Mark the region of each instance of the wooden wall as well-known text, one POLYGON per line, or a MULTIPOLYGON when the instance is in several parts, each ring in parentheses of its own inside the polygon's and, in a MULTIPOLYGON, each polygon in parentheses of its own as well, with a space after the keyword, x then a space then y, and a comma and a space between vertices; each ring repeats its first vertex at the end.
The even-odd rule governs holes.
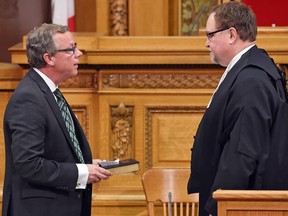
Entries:
MULTIPOLYGON (((136 0, 138 1, 130 0, 85 0, 85 2, 80 0, 75 0, 75 10, 76 32, 96 32, 101 35, 122 36, 178 36, 182 35, 181 30, 181 10, 182 2, 187 2, 187 5, 192 4, 189 0, 136 0)), ((10 62, 11 60, 8 48, 19 42, 24 34, 27 34, 30 30, 44 22, 51 23, 51 0, 16 0, 10 1, 4 0, 0 0, 0 62, 10 62)), ((199 8, 193 8, 193 10, 185 12, 191 14, 193 21, 199 12, 199 8)), ((222 2, 221 0, 209 0, 215 4, 222 2)), ((200 0, 193 0, 202 4, 200 0)), ((206 20, 204 15, 203 20, 206 20)))
POLYGON ((97 32, 102 35, 119 36, 180 36, 184 35, 182 27, 187 24, 189 29, 203 7, 207 7, 204 14, 200 15, 200 26, 196 25, 196 29, 203 26, 203 22, 205 25, 208 9, 213 5, 228 0, 211 0, 205 3, 199 0, 194 0, 193 2, 186 0, 136 0, 113 0, 115 1, 103 0, 99 1, 93 0, 86 0, 84 5, 81 0, 75 0, 76 16, 76 28, 77 32, 97 32), (186 5, 186 11, 183 13, 183 5, 186 5), (185 16, 187 20, 182 20, 185 16))
MULTIPOLYGON (((211 63, 209 52, 204 46, 206 38, 202 36, 194 37, 106 37, 91 33, 73 33, 79 47, 83 52, 78 76, 65 81, 60 87, 77 115, 88 138, 91 146, 94 158, 108 159, 125 158, 133 158, 140 161, 140 172, 113 176, 108 180, 94 185, 92 215, 111 216, 119 215, 131 216, 145 213, 146 207, 145 198, 141 182, 141 175, 148 169, 160 167, 190 167, 190 150, 193 142, 193 138, 208 102, 223 72, 223 68, 211 63)), ((22 66, 22 70, 17 70, 6 78, 7 73, 1 73, 1 81, 5 80, 9 88, 1 87, 1 93, 2 99, 0 103, 1 115, 10 96, 16 84, 28 67, 23 43, 19 43, 10 49, 13 63, 22 66)), ((287 65, 288 43, 288 37, 274 34, 260 36, 257 41, 259 46, 265 48, 278 64, 287 65)), ((0 138, 0 152, 1 160, 4 161, 4 141, 0 138)), ((3 179, 4 163, 1 164, 0 178, 3 179)), ((1 180, 0 186, 4 186, 1 180)))
MULTIPOLYGON (((205 27, 208 9, 213 5, 227 1, 229 0, 212 0, 208 1, 194 0, 193 1, 187 0, 128 0, 85 0, 85 2, 79 0, 75 0, 75 10, 76 32, 96 32, 100 35, 121 36, 177 36, 198 35, 198 30, 205 27), (201 15, 199 20, 192 30, 192 24, 199 15, 201 15), (205 13, 200 12, 206 7, 205 13)), ((32 28, 39 25, 44 22, 51 23, 51 9, 50 4, 51 0, 44 0, 40 1, 34 0, 14 0, 12 1, 0 0, 0 62, 10 62, 11 58, 7 49, 20 41, 23 35, 28 33, 32 28)))
MULTIPOLYGON (((197 29, 205 27, 207 13, 210 7, 216 4, 229 1, 230 0, 212 0, 204 2, 200 0, 159 0, 155 1, 151 0, 113 0, 115 1, 103 0, 99 1, 93 0, 86 0, 84 5, 81 0, 75 0, 76 16, 76 28, 78 32, 97 32, 102 35, 121 36, 127 35, 132 36, 177 36, 198 35, 197 29), (192 24, 200 14, 203 7, 206 7, 205 12, 201 15, 196 28, 196 32, 187 33, 187 28, 191 28, 192 24), (124 32, 116 31, 124 28, 124 32)), ((285 17, 285 13, 284 0, 278 0, 273 2, 274 6, 269 8, 268 5, 271 5, 271 1, 266 0, 260 3, 254 3, 250 0, 242 0, 242 2, 251 6, 256 15, 258 25, 264 27, 275 25, 284 27, 288 25, 288 21, 285 17), (278 12, 279 16, 275 16, 278 12)))

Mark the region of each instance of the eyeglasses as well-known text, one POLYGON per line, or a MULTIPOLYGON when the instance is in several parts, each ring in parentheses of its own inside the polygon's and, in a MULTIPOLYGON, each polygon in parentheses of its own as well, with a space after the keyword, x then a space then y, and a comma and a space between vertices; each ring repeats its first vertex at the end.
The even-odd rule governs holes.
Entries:
POLYGON ((228 28, 225 28, 211 32, 206 32, 206 37, 207 35, 208 40, 211 40, 214 36, 216 33, 224 31, 230 29, 228 28))
POLYGON ((75 53, 76 48, 77 50, 77 44, 76 42, 72 48, 60 49, 55 51, 55 53, 58 52, 66 52, 68 54, 74 55, 75 53))

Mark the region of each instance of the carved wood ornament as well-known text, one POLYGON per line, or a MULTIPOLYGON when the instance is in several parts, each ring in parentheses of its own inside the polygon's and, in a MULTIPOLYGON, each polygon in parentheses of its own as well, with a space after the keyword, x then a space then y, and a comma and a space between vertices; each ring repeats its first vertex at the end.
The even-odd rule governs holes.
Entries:
POLYGON ((126 0, 110 0, 110 32, 111 30, 110 35, 113 36, 127 36, 128 34, 128 1, 126 0))
POLYGON ((151 74, 146 73, 144 74, 140 74, 134 73, 136 74, 105 74, 103 78, 103 84, 104 88, 130 88, 143 89, 166 88, 177 89, 210 88, 216 88, 220 78, 220 75, 194 74, 151 74))
POLYGON ((111 154, 113 159, 125 159, 134 158, 134 150, 133 129, 133 114, 134 108, 132 107, 127 107, 122 103, 120 103, 118 107, 111 107, 111 154))

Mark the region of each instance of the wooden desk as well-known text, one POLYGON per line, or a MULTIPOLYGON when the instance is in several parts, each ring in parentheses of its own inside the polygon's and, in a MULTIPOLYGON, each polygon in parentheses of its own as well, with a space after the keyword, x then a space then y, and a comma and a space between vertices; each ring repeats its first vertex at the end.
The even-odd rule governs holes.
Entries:
MULTIPOLYGON (((205 46, 206 36, 184 37, 115 37, 99 36, 95 33, 73 33, 78 46, 85 54, 81 57, 81 64, 96 65, 113 65, 117 64, 126 65, 137 64, 135 65, 148 64, 158 64, 173 65, 178 64, 182 65, 191 64, 197 64, 214 65, 211 61, 209 51, 205 46)), ((265 49, 278 64, 287 64, 288 44, 288 35, 278 33, 278 31, 273 32, 268 35, 261 34, 257 39, 257 45, 261 48, 265 49)), ((25 51, 26 41, 25 35, 22 42, 10 48, 12 63, 21 64, 27 64, 27 60, 25 51)))
POLYGON ((218 215, 221 216, 281 216, 288 216, 288 191, 266 191, 248 190, 250 191, 244 190, 218 190, 212 195, 218 202, 218 215))

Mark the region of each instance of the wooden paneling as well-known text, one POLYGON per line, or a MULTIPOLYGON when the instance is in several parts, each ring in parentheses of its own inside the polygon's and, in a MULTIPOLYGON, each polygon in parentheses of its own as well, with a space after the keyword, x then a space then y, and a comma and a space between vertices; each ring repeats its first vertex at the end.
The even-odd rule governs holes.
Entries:
POLYGON ((3 119, 5 110, 8 102, 13 91, 23 76, 23 72, 21 67, 15 64, 5 63, 0 62, 0 99, 1 97, 0 104, 0 117, 2 124, 1 122, 0 129, 0 182, 0 198, 1 202, 0 209, 0 213, 2 210, 2 198, 3 186, 5 171, 5 149, 4 140, 3 119))
MULTIPOLYGON (((141 214, 145 215, 146 204, 140 176, 148 169, 155 167, 189 167, 193 138, 208 102, 224 70, 223 68, 211 63, 209 51, 204 46, 206 38, 204 36, 198 37, 112 37, 100 36, 95 33, 73 33, 79 48, 84 54, 81 58, 78 76, 70 79, 61 84, 61 89, 77 115, 90 143, 94 158, 107 159, 115 159, 116 155, 134 158, 140 162, 140 172, 112 176, 108 181, 104 181, 94 185, 92 201, 92 216, 118 215, 129 216, 141 214)), ((279 35, 263 35, 258 38, 257 42, 260 47, 265 48, 277 63, 288 65, 288 37, 279 35)), ((22 65, 28 68, 24 43, 19 43, 10 49, 12 56, 13 63, 22 65)), ((9 98, 10 90, 4 94, 3 109, 9 98)), ((7 80, 12 83, 12 90, 16 86, 11 75, 7 80)), ((0 146, 4 146, 4 141, 0 140, 0 146)), ((2 148, 0 154, 4 155, 2 148)), ((18 73, 14 71, 13 76, 18 73)))
POLYGON ((180 35, 181 31, 180 14, 181 2, 177 0, 178 1, 172 0, 167 1, 169 2, 168 10, 169 26, 168 36, 175 36, 180 35))
POLYGON ((147 0, 143 1, 129 1, 129 36, 168 36, 169 30, 169 20, 168 16, 169 12, 169 7, 168 0, 147 0))
MULTIPOLYGON (((128 23, 127 30, 129 36, 181 36, 181 14, 182 0, 130 0, 116 0, 112 1, 106 0, 87 0, 84 4, 81 0, 76 0, 75 4, 76 14, 76 30, 79 32, 89 32, 94 31, 103 35, 112 35, 111 33, 113 26, 111 23, 113 19, 111 11, 112 2, 116 4, 119 2, 119 5, 123 4, 128 5, 128 11, 122 7, 117 8, 118 13, 119 25, 123 25, 123 21, 120 21, 122 16, 127 13, 129 18, 126 20, 128 23)), ((222 3, 222 0, 218 0, 218 3, 222 3)))
POLYGON ((97 32, 104 35, 109 35, 110 29, 110 7, 109 0, 93 0, 96 1, 96 32, 97 32))
MULTIPOLYGON (((196 64, 215 65, 211 62, 209 50, 205 46, 206 36, 188 37, 112 37, 100 36, 96 33, 75 33, 74 36, 78 46, 84 54, 80 59, 81 64, 98 65, 107 65, 122 64, 120 65, 134 64, 138 65, 145 64, 151 64, 155 65, 162 64, 175 65, 196 64)), ((257 45, 261 48, 267 49, 267 51, 275 61, 280 64, 287 64, 288 48, 288 37, 273 32, 268 35, 259 35, 257 39, 257 45)), ((9 49, 11 53, 12 62, 19 64, 27 64, 27 59, 25 53, 25 45, 19 43, 9 49)))
MULTIPOLYGON (((130 197, 134 197, 134 201, 130 200, 131 210, 141 201, 145 206, 143 190, 141 183, 141 175, 148 169, 155 167, 184 167, 188 168, 190 164, 190 151, 197 126, 203 114, 204 110, 217 83, 210 80, 210 84, 203 86, 207 89, 202 89, 196 84, 198 75, 204 79, 201 72, 206 70, 197 68, 193 69, 161 69, 152 67, 148 69, 144 68, 136 68, 132 69, 128 67, 123 66, 116 69, 103 68, 99 70, 98 80, 99 84, 98 94, 99 98, 98 102, 99 106, 99 137, 97 149, 99 153, 99 158, 110 158, 114 139, 111 135, 111 126, 113 121, 111 114, 111 107, 118 107, 121 103, 128 107, 132 107, 133 124, 131 128, 132 138, 134 142, 133 152, 134 158, 140 161, 140 172, 123 175, 113 176, 107 181, 102 181, 95 190, 94 202, 99 204, 103 198, 108 203, 115 204, 115 198, 120 199, 122 203, 130 197), (185 81, 195 78, 195 83, 191 82, 191 86, 184 90, 185 81), (170 85, 168 82, 169 76, 170 78, 170 85)), ((97 205, 95 211, 101 211, 104 216, 106 213, 102 206, 97 205)), ((220 77, 221 71, 213 69, 213 76, 218 73, 217 80, 220 77)), ((125 214, 125 207, 119 204, 122 213, 125 214)), ((143 208, 138 206, 138 215, 143 208)))
POLYGON ((218 215, 225 216, 288 216, 288 195, 287 191, 273 191, 265 190, 267 191, 259 190, 250 190, 246 191, 240 190, 218 190, 212 195, 218 202, 218 215))
MULTIPOLYGON (((177 23, 178 17, 177 10, 173 7, 177 1, 173 1, 170 5, 168 0, 136 0, 138 1, 130 0, 126 0, 128 7, 128 18, 127 22, 128 34, 130 36, 160 36, 177 35, 177 23), (171 29, 169 34, 169 24, 171 29), (172 17, 169 17, 169 13, 172 17)), ((96 21, 96 32, 105 35, 110 35, 112 26, 111 21, 112 21, 111 12, 111 4, 109 0, 104 0, 98 1, 94 0, 95 1, 96 21)), ((76 19, 80 22, 86 23, 86 25, 91 25, 86 18, 77 16, 76 19)), ((123 15, 120 8, 118 8, 119 12, 119 16, 123 15)), ((81 7, 89 10, 88 6, 83 6, 81 7)), ((80 4, 81 0, 77 0, 80 4)))
MULTIPOLYGON (((86 1, 79 0, 75 0, 75 19, 76 31, 79 32, 96 32, 96 23, 97 19, 96 14, 96 0, 84 0, 86 1)), ((103 1, 105 0, 100 0, 103 1)))
MULTIPOLYGON (((197 127, 201 119, 205 109, 204 107, 195 106, 187 107, 181 107, 182 103, 177 106, 177 104, 173 104, 171 108, 169 102, 168 106, 159 107, 155 106, 153 110, 151 119, 152 123, 151 128, 151 142, 146 146, 150 148, 150 154, 152 154, 151 163, 152 166, 146 168, 167 167, 190 167, 191 151, 190 149, 193 145, 193 136, 195 135, 197 127)), ((191 99, 187 98, 187 99, 191 103, 198 100, 191 98, 191 99)), ((177 98, 169 98, 174 101, 177 98)))

